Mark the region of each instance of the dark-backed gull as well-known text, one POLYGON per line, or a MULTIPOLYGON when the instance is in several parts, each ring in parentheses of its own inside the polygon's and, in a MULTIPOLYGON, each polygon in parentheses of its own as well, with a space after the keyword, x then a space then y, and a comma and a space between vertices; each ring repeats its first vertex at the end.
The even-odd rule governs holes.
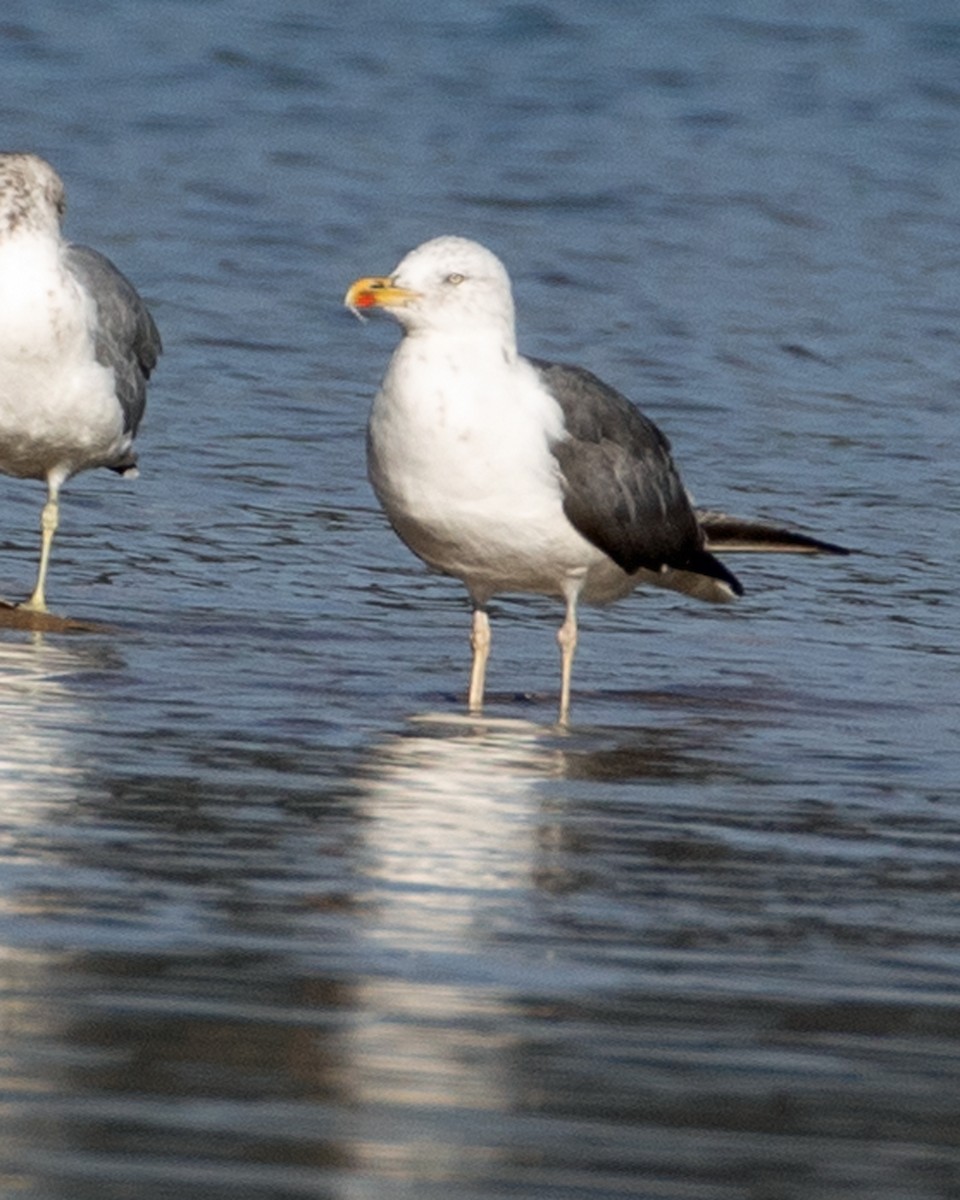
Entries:
POLYGON ((585 369, 523 357, 517 350, 511 281, 496 255, 471 240, 449 236, 430 240, 409 253, 389 276, 360 278, 349 288, 344 302, 354 310, 384 309, 397 319, 404 331, 374 402, 368 430, 368 464, 372 485, 393 527, 405 543, 431 566, 463 581, 473 604, 472 642, 473 660, 468 699, 471 712, 481 711, 490 638, 487 603, 500 593, 542 593, 563 599, 567 614, 558 632, 561 660, 560 723, 568 721, 572 662, 577 639, 577 602, 605 603, 624 596, 641 584, 652 584, 711 601, 728 601, 743 592, 738 580, 714 555, 715 549, 845 553, 841 547, 774 526, 695 508, 682 484, 665 435, 626 398, 585 369))

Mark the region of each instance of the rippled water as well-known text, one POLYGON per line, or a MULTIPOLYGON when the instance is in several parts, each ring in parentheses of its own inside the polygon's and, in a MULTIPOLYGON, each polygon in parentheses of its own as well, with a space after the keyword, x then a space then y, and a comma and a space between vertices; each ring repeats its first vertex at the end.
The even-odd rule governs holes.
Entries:
MULTIPOLYGON (((106 250, 148 297, 167 343, 140 440, 141 479, 83 476, 66 488, 48 592, 55 609, 103 626, 74 636, 0 632, 0 1193, 34 1200, 549 1197, 553 1200, 946 1200, 960 1192, 960 889, 956 421, 960 373, 960 23, 953 3, 623 2, 282 4, 10 1, 0 17, 0 96, 5 143, 49 156, 68 183, 68 234, 106 250), (468 606, 455 584, 425 572, 388 531, 364 479, 363 432, 369 400, 397 335, 385 322, 359 326, 339 305, 350 279, 389 269, 409 246, 443 231, 478 237, 502 255, 514 275, 525 349, 583 363, 642 402, 669 434, 697 499, 748 514, 788 518, 859 549, 850 560, 732 560, 749 593, 730 610, 652 595, 584 615, 570 732, 555 730, 557 606, 532 598, 496 606, 488 719, 465 721, 468 606)), ((1 478, 0 591, 17 598, 32 584, 40 487, 1 478)))

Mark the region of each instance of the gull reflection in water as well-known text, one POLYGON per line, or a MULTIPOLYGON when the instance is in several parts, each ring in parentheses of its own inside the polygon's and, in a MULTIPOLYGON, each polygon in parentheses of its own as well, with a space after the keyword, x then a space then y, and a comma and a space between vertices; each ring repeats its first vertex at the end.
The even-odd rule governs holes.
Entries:
POLYGON ((457 720, 438 716, 413 722, 409 731, 378 746, 360 773, 363 872, 370 885, 371 911, 357 955, 367 967, 356 979, 355 1004, 365 1015, 348 1032, 352 1090, 363 1111, 376 1115, 365 1138, 361 1132, 351 1148, 368 1170, 383 1170, 385 1154, 394 1178, 457 1177, 457 1160, 471 1140, 455 1127, 438 1136, 438 1129, 464 1111, 504 1112, 512 1104, 511 1030, 515 1017, 509 993, 527 965, 519 959, 510 966, 509 938, 536 898, 535 872, 542 819, 540 786, 563 771, 562 756, 545 729, 520 721, 457 720))
MULTIPOLYGON (((2 1078, 8 1102, 0 1106, 0 1162, 15 1162, 18 1139, 16 1127, 23 1112, 16 1099, 37 1087, 19 1053, 24 1045, 34 1045, 57 1021, 49 996, 55 985, 47 958, 30 943, 29 922, 42 908, 42 898, 60 875, 61 861, 52 846, 57 814, 68 806, 75 795, 80 771, 76 751, 77 731, 83 711, 67 680, 77 672, 78 660, 73 647, 48 641, 41 633, 0 641, 0 975, 0 1017, 7 1055, 2 1078)), ((18 1194, 25 1180, 0 1168, 0 1192, 18 1194)))
MULTIPOLYGON (((629 727, 580 728, 564 732, 525 723, 441 717, 421 720, 373 750, 358 773, 356 883, 366 882, 365 919, 356 931, 351 1020, 341 1045, 357 1122, 344 1143, 362 1178, 379 1173, 410 1189, 417 1180, 449 1181, 451 1192, 470 1179, 507 1178, 517 1164, 517 1114, 536 1106, 546 1079, 561 1087, 574 1078, 603 1080, 589 1056, 602 1051, 608 1063, 617 1061, 606 1034, 619 989, 636 984, 644 957, 632 958, 635 943, 655 943, 664 887, 648 846, 665 843, 670 860, 682 863, 689 848, 694 887, 709 875, 715 841, 707 838, 706 872, 699 831, 686 835, 683 820, 705 783, 738 779, 737 755, 730 755, 746 718, 718 711, 710 698, 675 696, 644 708, 645 721, 629 727), (577 1022, 550 1024, 582 996, 585 1002, 577 1022), (553 1045, 554 1065, 541 1051, 553 1045), (595 1003, 600 988, 609 999, 595 1003)), ((682 929, 695 902, 680 888, 678 923, 682 929)), ((592 1098, 602 1106, 603 1081, 592 1098)), ((556 1142, 543 1161, 563 1148, 556 1142)))
POLYGON ((563 774, 563 758, 542 727, 520 721, 457 720, 439 716, 418 718, 409 732, 379 747, 361 776, 365 815, 370 820, 365 833, 366 872, 384 906, 377 935, 404 953, 460 953, 488 928, 503 900, 516 901, 516 891, 530 886, 541 816, 538 789, 545 779, 563 774))
POLYGON ((75 756, 71 754, 71 729, 79 719, 77 698, 64 680, 77 671, 77 656, 70 647, 49 643, 42 634, 35 634, 28 641, 0 642, 0 806, 0 838, 9 843, 9 826, 36 819, 44 804, 69 796, 76 782, 78 770, 75 756))

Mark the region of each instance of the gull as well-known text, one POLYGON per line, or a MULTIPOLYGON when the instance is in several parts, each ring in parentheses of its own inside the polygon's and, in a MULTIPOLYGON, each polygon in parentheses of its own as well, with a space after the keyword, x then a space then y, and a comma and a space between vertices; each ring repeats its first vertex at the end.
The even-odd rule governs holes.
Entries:
POLYGON ((489 249, 463 237, 445 236, 429 240, 406 255, 390 275, 361 277, 346 291, 345 304, 356 312, 383 310, 399 321, 403 334, 372 406, 367 439, 369 480, 392 526, 409 548, 434 569, 463 581, 472 602, 470 713, 481 713, 490 645, 489 600, 502 593, 534 593, 557 597, 565 603, 565 617, 557 633, 561 659, 559 723, 568 725, 578 602, 604 604, 621 598, 646 583, 716 603, 742 595, 741 583, 715 555, 714 550, 847 553, 844 548, 784 528, 695 507, 681 481, 667 438, 632 402, 584 368, 525 357, 518 352, 511 285, 505 267, 489 249))
POLYGON ((87 247, 66 243, 59 230, 66 205, 63 182, 50 164, 32 153, 0 153, 0 473, 46 482, 47 498, 41 513, 41 548, 35 588, 21 608, 37 613, 46 613, 46 582, 51 549, 59 518, 59 492, 66 479, 83 470, 104 466, 127 477, 137 475, 133 441, 144 410, 147 381, 162 348, 156 325, 134 287, 104 255, 87 247))

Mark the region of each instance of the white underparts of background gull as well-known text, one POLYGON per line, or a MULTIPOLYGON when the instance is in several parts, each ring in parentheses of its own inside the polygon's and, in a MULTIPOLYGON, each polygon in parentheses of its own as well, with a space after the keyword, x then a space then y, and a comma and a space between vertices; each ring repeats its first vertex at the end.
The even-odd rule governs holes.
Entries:
POLYGON ((136 290, 108 259, 91 248, 68 245, 59 232, 65 205, 63 181, 46 161, 29 153, 1 153, 0 158, 0 471, 8 475, 45 481, 48 495, 41 516, 41 551, 35 588, 21 610, 46 614, 46 580, 52 544, 59 517, 58 495, 64 482, 79 471, 103 466, 126 476, 137 473, 133 442, 144 410, 147 381, 162 348, 157 328, 136 290))
POLYGON ((627 595, 639 584, 651 584, 714 602, 728 601, 743 592, 735 576, 715 557, 714 551, 847 552, 841 547, 774 526, 694 508, 677 472, 666 437, 634 404, 585 369, 522 357, 517 351, 511 283, 501 261, 485 247, 461 237, 439 237, 409 252, 390 276, 359 278, 348 290, 344 303, 356 312, 382 308, 398 320, 404 332, 373 404, 368 433, 368 465, 371 483, 394 529, 411 550, 431 566, 463 581, 471 598, 473 659, 468 699, 471 712, 481 712, 490 639, 487 605, 495 594, 522 592, 558 596, 567 612, 557 635, 561 653, 560 724, 568 723, 578 601, 605 603, 627 595))

